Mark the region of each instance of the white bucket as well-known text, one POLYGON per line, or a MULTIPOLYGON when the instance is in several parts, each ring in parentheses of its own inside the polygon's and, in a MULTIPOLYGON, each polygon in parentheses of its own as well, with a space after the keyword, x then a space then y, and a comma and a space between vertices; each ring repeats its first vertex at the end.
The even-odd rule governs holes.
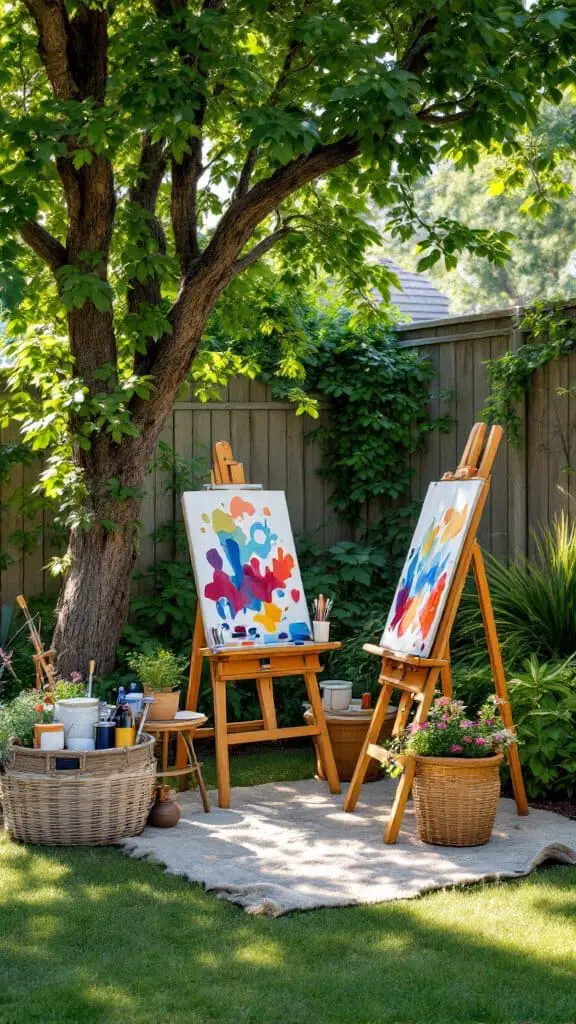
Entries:
POLYGON ((57 701, 55 705, 54 720, 63 723, 66 743, 70 738, 79 738, 94 739, 94 728, 99 719, 99 698, 80 698, 70 698, 57 701))
POLYGON ((329 680, 319 682, 323 692, 322 699, 322 705, 326 711, 340 711, 348 709, 352 696, 352 690, 353 686, 352 682, 339 680, 329 680))

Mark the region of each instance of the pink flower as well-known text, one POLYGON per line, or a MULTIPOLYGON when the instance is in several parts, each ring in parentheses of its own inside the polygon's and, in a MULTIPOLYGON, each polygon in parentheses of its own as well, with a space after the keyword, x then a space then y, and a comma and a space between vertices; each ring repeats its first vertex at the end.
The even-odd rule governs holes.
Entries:
POLYGON ((483 737, 479 736, 474 741, 477 746, 483 746, 487 744, 487 740, 483 737))
POLYGON ((472 720, 462 719, 460 723, 460 728, 465 729, 473 727, 475 723, 472 720))
POLYGON ((13 652, 8 652, 0 648, 0 664, 4 666, 9 666, 11 663, 13 655, 13 652))
POLYGON ((81 674, 76 671, 72 671, 70 675, 70 678, 72 682, 77 683, 81 682, 82 678, 81 674))
POLYGON ((446 706, 450 703, 450 699, 445 696, 440 698, 436 702, 438 707, 444 707, 446 706))
POLYGON ((445 722, 444 721, 440 721, 436 723, 436 728, 439 729, 443 730, 447 727, 445 722))
POLYGON ((489 718, 485 719, 485 724, 489 726, 493 724, 494 723, 494 719, 492 718, 489 718))
POLYGON ((408 729, 409 734, 413 734, 418 731, 418 726, 416 723, 412 723, 408 729))
POLYGON ((471 736, 464 736, 463 738, 463 742, 466 744, 470 744, 474 741, 473 740, 471 736))
POLYGON ((429 726, 430 725, 426 722, 422 723, 418 726, 418 727, 420 731, 426 730, 429 726))
POLYGON ((457 744, 453 744, 450 749, 451 749, 451 753, 460 753, 463 751, 463 747, 457 744))

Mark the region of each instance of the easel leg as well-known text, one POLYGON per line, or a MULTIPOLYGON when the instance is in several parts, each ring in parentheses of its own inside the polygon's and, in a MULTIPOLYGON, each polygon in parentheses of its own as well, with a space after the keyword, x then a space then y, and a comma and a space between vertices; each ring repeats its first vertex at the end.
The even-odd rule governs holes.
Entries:
POLYGON ((186 702, 186 710, 197 710, 201 678, 203 658, 199 651, 204 645, 204 632, 199 605, 196 610, 196 615, 193 635, 188 688, 186 702))
POLYGON ((256 680, 257 689, 264 725, 264 729, 277 729, 277 721, 273 688, 273 680, 269 677, 261 677, 256 680))
POLYGON ((399 703, 398 710, 395 720, 392 733, 393 737, 396 737, 400 735, 404 732, 413 704, 414 699, 412 694, 408 693, 403 693, 399 703))
MULTIPOLYGON (((384 835, 384 843, 393 845, 397 840, 406 806, 412 787, 415 768, 415 760, 409 757, 406 761, 404 771, 397 788, 391 814, 384 835)), ((430 671, 430 677, 423 692, 418 709, 414 718, 414 723, 419 724, 426 721, 433 699, 439 672, 438 668, 430 671)))
POLYGON ((314 672, 305 672, 304 676, 308 697, 310 702, 315 723, 321 730, 316 738, 318 751, 324 770, 328 784, 331 793, 340 793, 340 783, 326 723, 318 685, 317 677, 314 672))
POLYGON ((378 698, 362 749, 357 762, 352 779, 350 783, 344 804, 344 810, 348 812, 354 811, 366 773, 371 759, 367 753, 368 745, 372 743, 377 743, 381 732, 393 689, 391 685, 384 685, 378 698))
POLYGON ((216 678, 213 673, 212 681, 214 708, 214 718, 215 740, 218 786, 218 806, 227 809, 230 805, 230 787, 229 754, 227 730, 226 691, 226 683, 216 678))
POLYGON ((450 656, 450 648, 448 643, 446 647, 446 652, 444 656, 447 660, 448 664, 441 669, 441 683, 443 696, 452 699, 453 694, 452 679, 450 656))
MULTIPOLYGON (((477 542, 473 547, 472 560, 474 573, 487 643, 490 662, 497 696, 503 701, 499 709, 504 725, 508 728, 514 730, 514 725, 508 695, 505 672, 503 664, 482 552, 477 542)), ((512 784, 518 815, 525 815, 529 813, 517 744, 510 747, 507 755, 512 784)))
POLYGON ((387 844, 394 844, 397 840, 405 810, 407 801, 411 791, 413 782, 416 762, 413 758, 407 758, 405 764, 404 771, 397 788, 393 806, 390 817, 384 835, 384 842, 387 844))
MULTIPOLYGON (((204 632, 200 609, 197 604, 192 644, 188 687, 185 706, 186 710, 197 711, 201 679, 203 658, 199 652, 204 644, 204 632)), ((186 751, 185 747, 178 736, 176 765, 179 769, 186 765, 186 751)), ((180 776, 180 791, 187 788, 187 776, 180 776)))

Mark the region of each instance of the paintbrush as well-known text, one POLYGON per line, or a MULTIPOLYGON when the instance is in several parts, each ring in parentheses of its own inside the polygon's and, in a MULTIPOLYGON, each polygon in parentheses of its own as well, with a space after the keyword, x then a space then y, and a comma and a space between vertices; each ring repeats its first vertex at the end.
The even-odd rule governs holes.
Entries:
POLYGON ((92 658, 89 663, 89 671, 87 689, 87 697, 92 697, 92 693, 93 679, 95 668, 95 662, 92 658))
POLYGON ((141 737, 151 704, 154 702, 154 698, 150 696, 145 696, 143 699, 144 707, 135 740, 136 745, 138 743, 141 737))

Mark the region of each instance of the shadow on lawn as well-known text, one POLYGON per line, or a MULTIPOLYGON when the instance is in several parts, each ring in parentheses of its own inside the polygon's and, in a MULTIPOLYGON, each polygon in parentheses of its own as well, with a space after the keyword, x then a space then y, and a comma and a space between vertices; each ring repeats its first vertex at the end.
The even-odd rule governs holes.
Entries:
POLYGON ((113 850, 39 850, 6 843, 0 846, 0 1021, 5 1024, 100 1021, 185 1021, 191 1024, 332 1022, 426 1024, 528 1024, 566 1024, 574 1018, 574 951, 566 940, 562 948, 548 949, 545 935, 540 949, 522 950, 524 909, 537 927, 538 912, 552 915, 549 929, 570 928, 557 919, 575 912, 574 872, 569 869, 548 869, 528 881, 446 894, 438 893, 413 902, 296 914, 277 920, 253 918, 150 864, 127 859, 113 850), (518 917, 518 948, 500 929, 512 916, 518 917), (494 927, 478 935, 479 906, 481 914, 493 915, 494 927))

